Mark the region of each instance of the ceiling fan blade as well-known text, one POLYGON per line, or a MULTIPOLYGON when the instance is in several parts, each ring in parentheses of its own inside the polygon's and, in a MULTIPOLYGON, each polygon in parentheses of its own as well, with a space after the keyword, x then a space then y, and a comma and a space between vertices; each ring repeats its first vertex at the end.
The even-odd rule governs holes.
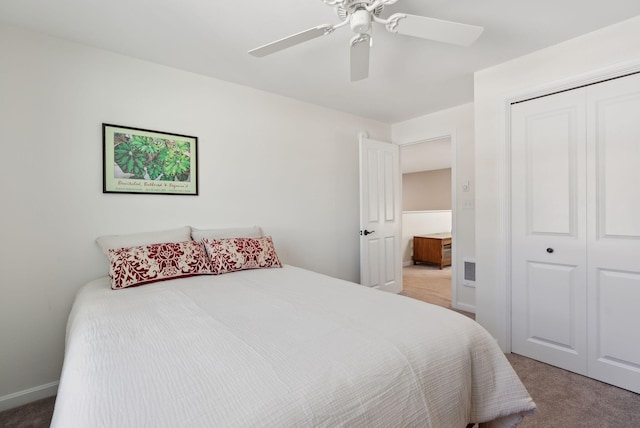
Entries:
POLYGON ((400 34, 447 43, 463 46, 468 46, 475 42, 484 29, 483 27, 442 20, 423 16, 398 13, 393 15, 388 18, 388 22, 386 26, 388 31, 400 34))
POLYGON ((356 81, 366 79, 369 73, 370 36, 369 34, 358 34, 351 40, 350 55, 351 81, 356 81))
POLYGON ((284 38, 259 47, 251 50, 247 53, 257 57, 262 57, 313 39, 330 33, 334 30, 334 27, 330 25, 321 25, 316 27, 306 30, 284 38))

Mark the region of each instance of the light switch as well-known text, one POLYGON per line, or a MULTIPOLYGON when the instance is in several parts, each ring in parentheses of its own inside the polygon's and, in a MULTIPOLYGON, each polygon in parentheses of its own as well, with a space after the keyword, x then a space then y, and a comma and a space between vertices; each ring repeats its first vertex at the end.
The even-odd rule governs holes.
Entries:
POLYGON ((463 203, 463 209, 473 209, 473 205, 474 205, 472 200, 465 200, 463 203))

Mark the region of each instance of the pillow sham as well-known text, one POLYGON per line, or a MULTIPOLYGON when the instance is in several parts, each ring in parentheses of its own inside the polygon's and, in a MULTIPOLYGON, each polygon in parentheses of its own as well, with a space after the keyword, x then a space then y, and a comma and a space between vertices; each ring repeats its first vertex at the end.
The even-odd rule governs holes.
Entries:
POLYGON ((212 273, 219 274, 249 269, 282 267, 274 247, 272 239, 269 235, 264 237, 253 238, 211 239, 204 238, 202 241, 210 258, 212 273))
POLYGON ((122 235, 110 235, 98 237, 95 241, 106 255, 109 249, 115 249, 139 246, 144 246, 152 244, 174 242, 183 242, 191 239, 191 229, 188 225, 180 228, 165 230, 122 235))
POLYGON ((191 238, 195 241, 200 241, 205 238, 212 240, 213 239, 242 238, 258 238, 264 236, 261 230, 257 225, 252 227, 232 228, 204 229, 191 228, 191 238))
POLYGON ((212 274, 211 266, 202 243, 189 240, 184 242, 172 243, 164 243, 116 249, 109 249, 107 254, 110 262, 109 275, 112 281, 111 288, 115 290, 171 279, 203 274, 212 274))

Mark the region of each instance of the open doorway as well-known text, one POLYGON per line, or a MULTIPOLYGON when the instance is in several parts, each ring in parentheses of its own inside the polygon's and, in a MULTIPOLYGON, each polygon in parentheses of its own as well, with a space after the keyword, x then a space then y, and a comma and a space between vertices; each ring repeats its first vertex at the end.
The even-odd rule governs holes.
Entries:
POLYGON ((453 208, 455 199, 453 181, 452 138, 447 136, 440 138, 401 146, 400 153, 402 180, 402 224, 403 290, 401 294, 452 309, 452 277, 454 258, 452 254, 453 208))

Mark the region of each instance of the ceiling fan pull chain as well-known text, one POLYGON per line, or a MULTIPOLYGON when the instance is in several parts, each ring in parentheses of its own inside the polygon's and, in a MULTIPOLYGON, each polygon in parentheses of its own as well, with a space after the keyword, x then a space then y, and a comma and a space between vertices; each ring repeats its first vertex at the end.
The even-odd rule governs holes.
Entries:
POLYGON ((371 26, 369 33, 370 37, 369 41, 370 47, 371 48, 373 48, 373 26, 371 26))

